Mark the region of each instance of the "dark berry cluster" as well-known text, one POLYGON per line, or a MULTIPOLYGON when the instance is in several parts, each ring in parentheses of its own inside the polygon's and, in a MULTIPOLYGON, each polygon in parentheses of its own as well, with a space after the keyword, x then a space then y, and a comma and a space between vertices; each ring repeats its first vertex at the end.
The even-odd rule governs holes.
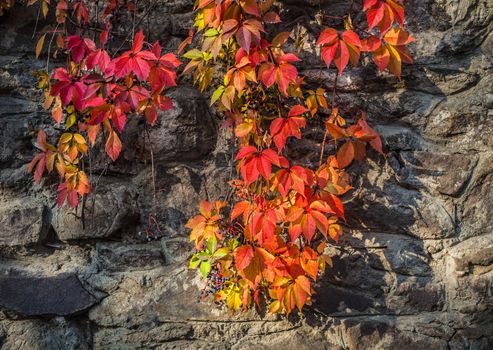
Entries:
POLYGON ((221 270, 222 270, 220 264, 213 266, 207 276, 206 285, 202 290, 198 297, 198 302, 202 301, 210 295, 213 295, 224 288, 224 284, 230 279, 224 277, 221 270))

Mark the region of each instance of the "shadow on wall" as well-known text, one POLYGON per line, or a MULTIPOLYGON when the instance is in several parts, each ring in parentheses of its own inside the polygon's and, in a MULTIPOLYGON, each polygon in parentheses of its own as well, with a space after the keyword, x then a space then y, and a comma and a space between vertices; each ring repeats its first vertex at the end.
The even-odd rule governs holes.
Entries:
MULTIPOLYGON (((370 93, 366 95, 363 101, 356 101, 360 109, 368 111, 370 122, 380 132, 385 145, 386 159, 373 152, 367 162, 353 164, 348 171, 355 182, 346 204, 347 230, 339 244, 330 248, 330 254, 334 255, 332 268, 328 268, 319 285, 313 306, 313 311, 338 318, 362 316, 384 316, 415 315, 428 312, 444 311, 446 306, 444 285, 434 275, 432 254, 441 249, 440 240, 457 236, 454 208, 451 202, 440 197, 442 193, 453 195, 463 190, 467 177, 459 181, 442 168, 442 163, 456 160, 436 151, 439 147, 430 143, 422 135, 424 120, 419 122, 411 118, 426 119, 440 102, 447 100, 447 95, 425 73, 423 67, 406 67, 411 75, 405 77, 407 88, 403 93, 392 80, 386 81, 370 73, 363 78, 369 80, 370 93), (424 93, 412 88, 417 85, 428 88, 424 93), (375 80, 381 88, 372 90, 376 85, 375 80), (422 179, 430 179, 426 184, 422 179)), ((350 94, 344 94, 343 99, 355 98, 350 94)), ((468 169, 470 163, 463 166, 468 169)))

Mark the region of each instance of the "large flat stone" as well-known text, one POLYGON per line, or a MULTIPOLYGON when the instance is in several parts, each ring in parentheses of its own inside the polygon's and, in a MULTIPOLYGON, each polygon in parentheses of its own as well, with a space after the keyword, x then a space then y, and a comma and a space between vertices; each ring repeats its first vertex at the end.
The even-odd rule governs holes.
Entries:
POLYGON ((18 276, 0 277, 0 305, 4 308, 18 313, 25 316, 58 315, 65 316, 79 313, 89 308, 98 302, 83 286, 75 274, 65 273, 56 276, 50 277, 18 276))

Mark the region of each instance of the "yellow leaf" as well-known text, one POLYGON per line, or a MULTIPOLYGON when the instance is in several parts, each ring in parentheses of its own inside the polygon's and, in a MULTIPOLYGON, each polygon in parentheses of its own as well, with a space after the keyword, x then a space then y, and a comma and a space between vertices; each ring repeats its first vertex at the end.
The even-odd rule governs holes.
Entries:
POLYGON ((239 291, 238 291, 236 286, 231 289, 231 290, 227 297, 227 304, 230 309, 234 312, 238 310, 241 306, 242 302, 239 291))
POLYGON ((279 310, 281 305, 279 301, 277 300, 275 301, 273 301, 269 306, 269 312, 272 313, 277 313, 279 310))
POLYGON ((47 1, 45 0, 44 0, 41 5, 41 11, 44 18, 46 18, 49 10, 49 5, 47 1))
POLYGON ((37 59, 40 55, 44 45, 46 34, 46 33, 41 36, 36 45, 35 52, 36 57, 37 59))
POLYGON ((70 142, 72 140, 73 134, 69 133, 63 133, 60 138, 59 140, 59 144, 64 144, 70 142))
POLYGON ((74 139, 76 143, 81 144, 86 144, 86 141, 82 135, 78 133, 75 133, 73 136, 74 139))

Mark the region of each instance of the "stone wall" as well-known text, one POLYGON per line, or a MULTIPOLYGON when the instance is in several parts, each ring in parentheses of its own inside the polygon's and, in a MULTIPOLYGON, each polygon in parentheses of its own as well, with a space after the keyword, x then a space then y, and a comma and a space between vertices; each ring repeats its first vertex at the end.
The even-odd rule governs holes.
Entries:
MULTIPOLYGON (((162 115, 151 135, 157 170, 157 218, 161 231, 156 239, 148 241, 145 233, 153 203, 150 160, 142 120, 132 119, 121 158, 115 164, 93 155, 92 176, 101 180, 85 204, 85 225, 80 219, 80 212, 52 207, 54 178, 36 186, 25 168, 35 152, 33 144, 36 130, 50 125, 50 117, 43 111, 31 70, 43 68, 44 62, 34 60, 32 34, 36 11, 18 6, 0 21, 0 349, 6 349, 278 349, 493 349, 493 33, 493 4, 491 0, 417 0, 408 2, 408 27, 418 40, 411 48, 417 62, 405 68, 403 81, 375 73, 375 66, 360 67, 345 73, 339 81, 341 96, 368 111, 369 119, 383 137, 387 157, 372 154, 368 162, 350 167, 354 189, 347 197, 348 227, 341 244, 332 248, 337 257, 318 287, 315 300, 302 317, 293 315, 287 320, 251 311, 235 315, 207 303, 196 303, 201 279, 186 267, 192 249, 182 224, 193 214, 199 199, 224 195, 231 157, 224 132, 218 129, 215 116, 208 106, 208 99, 184 82, 171 93, 177 109, 162 115)), ((160 0, 145 26, 170 50, 176 48, 191 24, 191 0, 160 0)), ((284 1, 285 17, 310 29, 319 1, 284 1)), ((312 129, 303 145, 290 147, 291 156, 308 161, 321 135, 312 129)), ((315 76, 316 66, 306 59, 301 66, 308 80, 315 76)), ((332 86, 334 71, 324 74, 326 85, 332 86)), ((340 8, 348 2, 339 0, 329 3, 340 8)))

